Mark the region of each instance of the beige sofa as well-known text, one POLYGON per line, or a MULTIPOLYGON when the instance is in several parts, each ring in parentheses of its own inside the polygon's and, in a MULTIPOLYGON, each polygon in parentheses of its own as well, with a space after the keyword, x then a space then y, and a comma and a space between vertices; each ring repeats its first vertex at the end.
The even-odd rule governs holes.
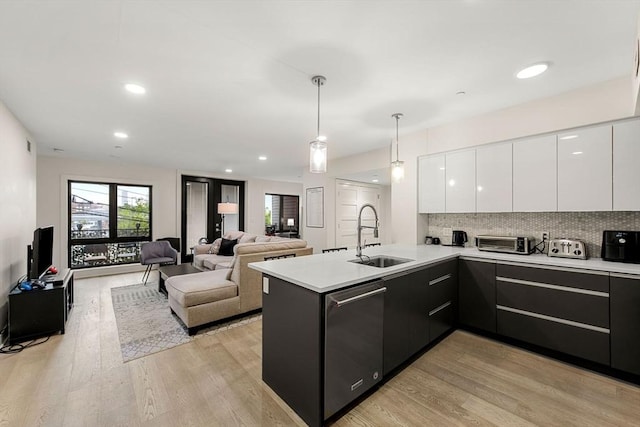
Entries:
POLYGON ((170 308, 183 322, 188 329, 190 335, 194 334, 198 328, 209 323, 262 308, 262 282, 261 273, 248 267, 248 263, 262 261, 267 257, 296 254, 295 256, 311 255, 313 251, 304 240, 278 238, 272 241, 238 243, 234 248, 234 257, 220 257, 205 250, 199 255, 212 255, 216 257, 201 257, 202 265, 214 266, 214 270, 205 266, 203 272, 171 277, 165 281, 170 308), (221 262, 226 267, 222 269, 221 262), (204 260, 209 260, 208 265, 204 260))

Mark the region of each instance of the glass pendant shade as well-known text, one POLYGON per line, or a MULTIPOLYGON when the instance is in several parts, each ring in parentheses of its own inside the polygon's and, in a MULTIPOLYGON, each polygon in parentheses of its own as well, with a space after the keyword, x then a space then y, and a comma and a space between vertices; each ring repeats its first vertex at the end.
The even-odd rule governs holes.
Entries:
POLYGON ((326 173, 327 169, 327 143, 316 139, 310 143, 310 173, 326 173))
POLYGON ((397 160, 393 162, 392 161, 391 167, 392 165, 392 178, 393 182, 399 182, 403 180, 404 178, 404 162, 402 161, 397 160))

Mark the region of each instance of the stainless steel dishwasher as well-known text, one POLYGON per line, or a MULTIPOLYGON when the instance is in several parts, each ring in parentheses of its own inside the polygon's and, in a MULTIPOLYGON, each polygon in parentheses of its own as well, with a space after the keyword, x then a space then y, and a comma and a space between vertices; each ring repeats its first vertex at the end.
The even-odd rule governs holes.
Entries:
POLYGON ((325 295, 325 359, 324 386, 324 420, 337 412, 381 380, 383 365, 383 330, 384 294, 386 290, 381 280, 325 295))

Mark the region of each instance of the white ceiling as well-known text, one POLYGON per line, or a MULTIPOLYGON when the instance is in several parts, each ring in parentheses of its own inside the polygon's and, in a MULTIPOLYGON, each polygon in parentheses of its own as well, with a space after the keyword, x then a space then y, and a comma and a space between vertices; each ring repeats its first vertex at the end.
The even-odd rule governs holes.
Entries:
POLYGON ((394 111, 406 114, 400 122, 400 138, 410 132, 630 74, 640 1, 624 0, 295 1, 5 1, 0 1, 0 98, 33 135, 41 154, 146 164, 219 173, 230 167, 234 175, 298 181, 308 162, 308 142, 315 137, 317 90, 310 80, 316 73, 328 77, 321 91, 321 131, 328 136, 330 157, 341 157, 388 146, 395 131, 394 111), (524 82, 513 78, 516 71, 539 60, 553 64, 546 74, 524 82), (136 97, 122 90, 125 82, 137 82, 147 87, 147 95, 136 97), (113 137, 114 130, 128 131, 130 138, 122 143, 113 137), (268 155, 268 161, 258 161, 258 155, 268 155))

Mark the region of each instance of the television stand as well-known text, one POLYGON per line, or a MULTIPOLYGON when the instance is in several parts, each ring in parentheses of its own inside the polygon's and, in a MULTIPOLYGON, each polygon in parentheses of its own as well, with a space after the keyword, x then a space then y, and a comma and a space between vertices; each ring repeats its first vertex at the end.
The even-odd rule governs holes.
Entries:
POLYGON ((9 292, 9 345, 59 332, 65 334, 65 325, 74 302, 73 272, 69 269, 61 269, 57 274, 44 276, 41 280, 44 284, 44 288, 27 291, 21 291, 18 284, 9 292))

